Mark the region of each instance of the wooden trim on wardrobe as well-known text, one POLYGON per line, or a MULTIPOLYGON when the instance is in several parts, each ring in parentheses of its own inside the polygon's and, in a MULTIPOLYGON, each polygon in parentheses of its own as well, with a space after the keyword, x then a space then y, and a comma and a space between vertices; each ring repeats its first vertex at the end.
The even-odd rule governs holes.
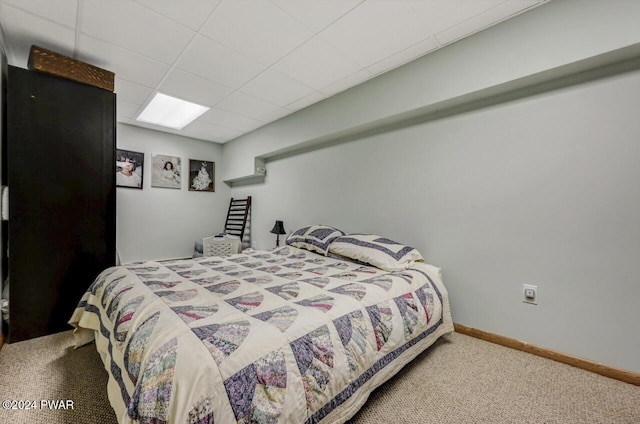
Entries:
POLYGON ((640 373, 625 370, 609 366, 596 362, 549 349, 530 344, 511 338, 477 329, 460 324, 454 323, 454 328, 456 332, 493 343, 532 354, 583 369, 600 375, 638 386, 640 386, 640 373))

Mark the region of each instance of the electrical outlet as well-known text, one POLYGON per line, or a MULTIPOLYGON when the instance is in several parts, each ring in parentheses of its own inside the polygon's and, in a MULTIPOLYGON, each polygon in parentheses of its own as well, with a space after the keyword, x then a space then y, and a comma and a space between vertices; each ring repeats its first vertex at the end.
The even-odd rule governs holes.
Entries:
POLYGON ((538 287, 534 285, 524 284, 523 285, 523 302, 526 303, 534 304, 538 305, 538 287))
POLYGON ((251 245, 251 246, 253 250, 257 250, 257 242, 255 241, 253 241, 251 245))

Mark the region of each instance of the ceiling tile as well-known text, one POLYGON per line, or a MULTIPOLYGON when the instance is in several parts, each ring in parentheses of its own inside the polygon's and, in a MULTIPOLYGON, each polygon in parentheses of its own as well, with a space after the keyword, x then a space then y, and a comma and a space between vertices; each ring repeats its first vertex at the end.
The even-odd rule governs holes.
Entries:
POLYGON ((476 0, 472 1, 464 0, 431 0, 427 1, 419 0, 405 0, 409 4, 426 24, 429 29, 435 34, 439 33, 477 15, 498 5, 506 0, 476 0))
POLYGON ((279 106, 255 97, 237 91, 222 101, 217 106, 217 108, 245 116, 260 120, 262 116, 266 115, 280 108, 279 106))
POLYGON ((151 94, 153 90, 150 88, 125 80, 116 76, 115 81, 115 92, 119 100, 140 104, 145 103, 145 102, 151 94))
POLYGON ((241 131, 246 131, 254 129, 265 124, 263 121, 258 120, 240 115, 224 110, 216 108, 212 108, 198 118, 208 123, 241 131))
POLYGON ((277 120, 292 113, 289 109, 284 108, 280 108, 266 114, 261 117, 267 122, 272 122, 277 120))
POLYGON ((137 121, 135 118, 130 118, 130 124, 136 126, 146 128, 157 131, 179 135, 183 135, 180 130, 175 129, 156 125, 141 121, 137 121))
POLYGON ((176 63, 177 67, 232 88, 238 88, 246 83, 265 69, 265 66, 238 53, 219 43, 202 36, 198 35, 193 40, 187 48, 184 53, 176 63))
POLYGON ((140 103, 134 103, 123 100, 119 97, 117 97, 116 104, 116 112, 118 117, 133 118, 137 118, 137 112, 140 107, 140 103))
POLYGON ((234 90, 228 87, 187 72, 180 69, 174 68, 169 73, 157 90, 170 95, 199 104, 211 107, 232 93, 234 90))
POLYGON ((314 91, 306 96, 287 105, 285 107, 291 111, 296 111, 304 108, 318 102, 327 97, 326 95, 318 91, 314 91))
POLYGON ((309 2, 310 1, 290 0, 274 0, 273 2, 287 13, 316 33, 320 31, 362 2, 364 0, 329 0, 309 2))
POLYGON ((339 80, 363 68, 360 66, 337 49, 319 37, 315 37, 310 40, 274 65, 273 69, 281 72, 315 89, 319 89, 339 80))
POLYGON ((130 1, 87 1, 82 3, 80 25, 80 29, 83 33, 126 48, 168 64, 172 63, 183 50, 193 36, 195 32, 137 3, 130 1))
POLYGON ((440 42, 444 45, 465 37, 497 23, 527 9, 539 3, 533 0, 519 0, 517 1, 508 1, 501 4, 469 19, 455 26, 437 34, 436 36, 440 42))
POLYGON ((9 63, 15 66, 26 68, 31 46, 36 45, 56 52, 65 55, 73 57, 75 42, 75 31, 63 26, 49 21, 5 4, 0 4, 0 14, 2 18, 2 28, 8 40, 7 47, 8 52, 7 56, 9 63))
POLYGON ((375 63, 367 68, 372 74, 377 75, 395 68, 415 59, 440 47, 438 40, 434 37, 424 40, 386 58, 380 61, 375 63))
POLYGON ((160 81, 169 69, 168 66, 152 59, 138 54, 124 48, 81 34, 78 49, 78 58, 88 63, 104 68, 113 72, 121 78, 148 87, 155 87, 160 81))
POLYGON ((545 2, 540 0, 200 0, 0 0, 0 19, 9 64, 26 67, 31 44, 36 44, 109 70, 116 72, 117 120, 145 128, 217 142, 225 142, 388 71, 438 48, 545 2), (181 131, 138 122, 134 118, 157 90, 213 108, 181 131))
MULTIPOLYGON (((46 19, 73 29, 76 27, 77 9, 78 4, 77 0, 58 0, 54 1, 48 0, 32 0, 28 1, 22 0, 2 0, 2 3, 14 6, 21 9, 46 19)), ((3 19, 3 23, 7 20, 3 19)))
POLYGON ((431 37, 432 35, 412 9, 405 2, 375 1, 369 1, 362 4, 328 27, 321 33, 321 37, 326 40, 363 66, 369 66, 405 48, 418 42, 431 37))
POLYGON ((313 33, 272 3, 265 1, 251 1, 223 0, 202 28, 201 33, 265 65, 269 66, 287 54, 308 39, 313 36, 313 33))
POLYGON ((320 91, 328 96, 332 95, 345 90, 361 83, 371 78, 373 75, 369 70, 364 69, 331 84, 321 89, 320 91))
POLYGON ((198 119, 181 130, 180 134, 196 138, 218 142, 223 142, 240 136, 242 132, 211 124, 198 119))
POLYGON ((314 90, 297 81, 272 69, 268 69, 239 89, 243 92, 270 102, 280 106, 284 106, 300 98, 305 96, 314 90))
POLYGON ((179 23, 188 27, 193 30, 198 30, 217 6, 220 0, 189 0, 187 8, 183 2, 174 0, 135 0, 139 3, 179 23))

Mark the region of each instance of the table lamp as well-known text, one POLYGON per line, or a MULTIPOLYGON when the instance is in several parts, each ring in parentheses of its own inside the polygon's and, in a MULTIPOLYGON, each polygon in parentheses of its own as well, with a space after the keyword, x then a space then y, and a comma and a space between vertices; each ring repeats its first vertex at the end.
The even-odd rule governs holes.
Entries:
POLYGON ((279 247, 279 236, 282 235, 286 234, 286 232, 283 225, 283 221, 279 220, 276 220, 275 223, 274 227, 272 228, 270 232, 277 235, 276 242, 276 248, 279 247))

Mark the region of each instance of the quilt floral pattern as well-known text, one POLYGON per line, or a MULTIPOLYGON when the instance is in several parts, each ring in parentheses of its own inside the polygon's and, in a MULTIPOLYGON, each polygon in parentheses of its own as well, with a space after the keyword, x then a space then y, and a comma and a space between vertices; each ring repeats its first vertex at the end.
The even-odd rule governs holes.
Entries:
POLYGON ((317 423, 349 404, 351 397, 368 395, 373 388, 369 382, 386 370, 411 347, 419 343, 426 347, 452 328, 445 290, 434 267, 422 265, 399 272, 392 272, 324 256, 289 245, 270 252, 253 251, 225 258, 204 257, 191 260, 136 263, 108 269, 99 276, 84 296, 70 321, 80 331, 90 331, 95 337, 117 395, 109 394, 113 407, 123 422, 158 423, 178 422, 209 423, 317 423))

